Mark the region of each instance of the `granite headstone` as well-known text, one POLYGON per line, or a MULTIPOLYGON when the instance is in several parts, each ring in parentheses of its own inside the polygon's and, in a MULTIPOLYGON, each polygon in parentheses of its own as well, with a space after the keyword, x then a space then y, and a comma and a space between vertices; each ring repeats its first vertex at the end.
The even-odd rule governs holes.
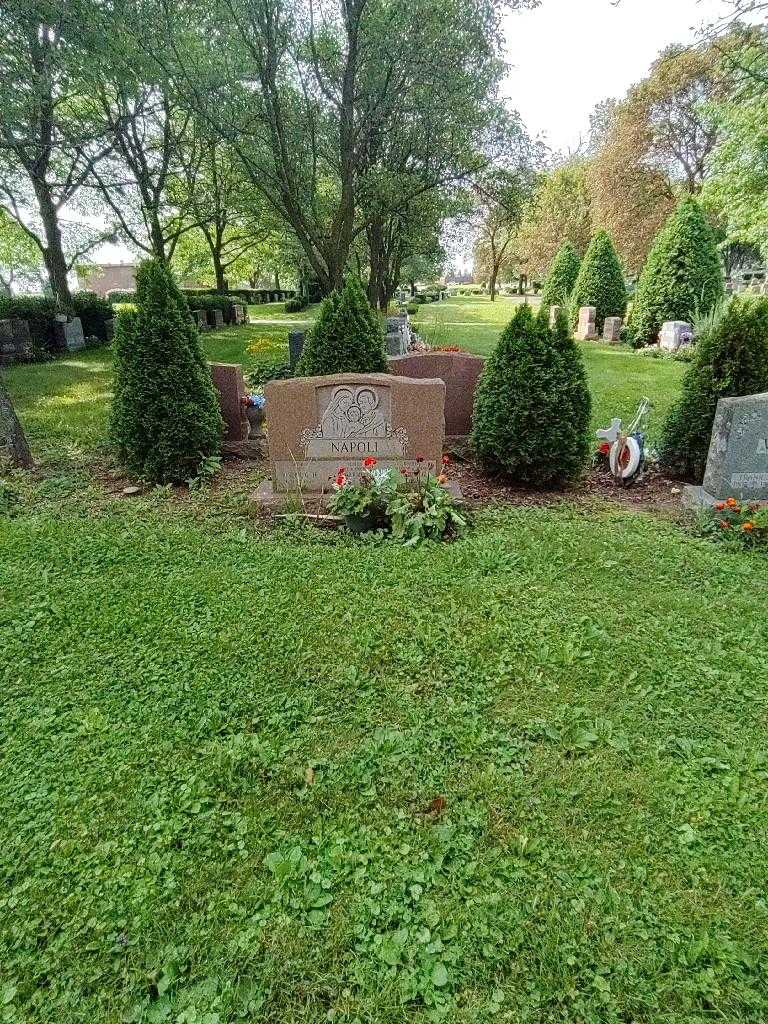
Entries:
POLYGON ((742 501, 768 502, 768 392, 749 396, 720 399, 717 406, 704 478, 702 487, 685 487, 684 501, 692 505, 706 505, 732 497, 742 501))
POLYGON ((376 457, 379 468, 439 471, 445 435, 444 415, 445 383, 437 379, 413 379, 382 374, 347 374, 269 381, 265 388, 269 453, 272 472, 271 488, 273 492, 329 490, 340 466, 344 466, 348 480, 360 479, 363 458, 376 457))

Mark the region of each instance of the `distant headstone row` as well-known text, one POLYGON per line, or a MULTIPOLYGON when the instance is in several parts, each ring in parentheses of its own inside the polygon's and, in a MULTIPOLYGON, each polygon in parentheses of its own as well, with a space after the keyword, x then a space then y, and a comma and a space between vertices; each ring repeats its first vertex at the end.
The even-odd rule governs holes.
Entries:
MULTIPOLYGON (((34 354, 33 341, 29 322, 23 319, 13 318, 0 321, 0 365, 9 365, 15 363, 32 361, 34 354)), ((84 348, 86 342, 80 317, 69 318, 66 314, 57 314, 54 321, 54 340, 55 350, 61 353, 76 352, 84 348)), ((112 326, 112 321, 107 321, 108 334, 112 326)))
MULTIPOLYGON (((219 329, 225 326, 224 315, 222 309, 197 309, 192 311, 192 318, 200 331, 206 331, 210 329, 219 329)), ((249 317, 247 307, 242 304, 234 303, 233 307, 234 313, 233 325, 249 324, 249 317)))

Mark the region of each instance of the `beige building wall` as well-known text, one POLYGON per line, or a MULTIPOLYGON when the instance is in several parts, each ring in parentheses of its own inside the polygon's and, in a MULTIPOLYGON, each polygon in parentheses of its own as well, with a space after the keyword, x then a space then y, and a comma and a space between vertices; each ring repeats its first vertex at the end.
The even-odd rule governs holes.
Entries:
POLYGON ((78 279, 81 289, 92 291, 103 297, 111 290, 133 290, 135 286, 135 264, 96 264, 78 273, 78 279))

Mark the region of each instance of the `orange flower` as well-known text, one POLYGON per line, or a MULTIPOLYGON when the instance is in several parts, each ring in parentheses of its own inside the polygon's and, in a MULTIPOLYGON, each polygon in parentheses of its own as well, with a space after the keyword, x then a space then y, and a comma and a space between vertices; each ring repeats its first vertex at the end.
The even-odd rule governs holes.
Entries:
POLYGON ((723 511, 726 507, 726 506, 725 502, 718 502, 714 505, 714 509, 717 511, 723 511))
POLYGON ((442 485, 443 485, 448 482, 448 477, 445 473, 441 473, 437 478, 438 482, 442 485))
POLYGON ((738 504, 737 500, 733 497, 729 497, 726 502, 726 505, 730 508, 737 508, 738 504))
POLYGON ((748 521, 742 525, 742 529, 746 531, 751 531, 755 529, 754 522, 748 521))
POLYGON ((721 520, 719 524, 722 529, 729 529, 731 526, 730 522, 726 520, 721 520))

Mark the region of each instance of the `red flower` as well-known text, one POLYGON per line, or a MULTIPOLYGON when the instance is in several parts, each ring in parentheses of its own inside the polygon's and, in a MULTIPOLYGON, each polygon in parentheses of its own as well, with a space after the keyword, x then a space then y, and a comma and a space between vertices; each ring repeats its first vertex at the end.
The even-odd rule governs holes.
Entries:
POLYGON ((442 462, 443 466, 446 466, 450 464, 450 459, 448 455, 444 454, 442 457, 442 462))
POLYGON ((714 505, 714 509, 717 511, 723 511, 726 507, 726 506, 725 502, 718 502, 714 505))
POLYGON ((722 529, 729 529, 731 526, 730 522, 726 520, 721 520, 719 524, 722 529))
POLYGON ((422 463, 424 460, 424 456, 419 454, 418 453, 415 457, 415 461, 418 463, 422 463))
POLYGON ((377 464, 377 459, 371 456, 367 456, 363 461, 363 466, 367 469, 371 468, 377 464))

